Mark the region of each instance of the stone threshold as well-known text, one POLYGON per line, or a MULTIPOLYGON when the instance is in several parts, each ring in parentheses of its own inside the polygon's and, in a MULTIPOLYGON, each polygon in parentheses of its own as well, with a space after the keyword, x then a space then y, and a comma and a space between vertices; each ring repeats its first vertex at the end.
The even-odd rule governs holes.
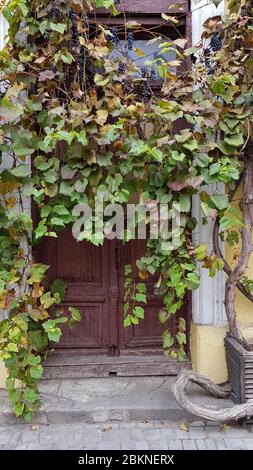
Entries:
MULTIPOLYGON (((109 377, 107 378, 48 380, 41 381, 40 387, 42 406, 35 419, 33 424, 49 424, 94 423, 132 421, 159 421, 168 420, 174 422, 186 421, 191 422, 197 419, 182 410, 172 396, 171 387, 176 377, 109 377)), ((198 403, 203 404, 216 408, 232 406, 232 402, 228 400, 214 399, 196 385, 192 385, 189 390, 192 399, 198 403)), ((22 420, 15 417, 9 403, 6 390, 0 390, 0 425, 21 424, 22 420)))

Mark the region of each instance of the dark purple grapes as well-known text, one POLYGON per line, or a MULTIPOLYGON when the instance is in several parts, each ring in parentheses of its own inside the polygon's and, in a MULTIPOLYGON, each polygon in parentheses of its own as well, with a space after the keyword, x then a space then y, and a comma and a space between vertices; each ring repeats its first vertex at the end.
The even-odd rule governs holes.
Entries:
POLYGON ((133 49, 134 39, 134 34, 131 32, 129 32, 127 36, 127 47, 130 51, 131 50, 133 49))
POLYGON ((146 83, 145 82, 141 84, 140 89, 140 96, 142 99, 144 103, 148 102, 150 98, 150 90, 148 88, 146 83))
POLYGON ((211 38, 210 45, 210 46, 213 52, 217 52, 221 49, 222 45, 221 39, 220 38, 217 32, 213 33, 213 34, 211 38))
POLYGON ((50 11, 50 14, 52 17, 54 21, 59 21, 61 17, 61 13, 60 13, 59 9, 54 6, 53 5, 50 11))
POLYGON ((114 0, 114 1, 115 4, 119 4, 120 2, 120 0, 114 0))
POLYGON ((82 88, 84 76, 85 64, 87 55, 86 50, 84 47, 81 47, 81 49, 80 53, 78 57, 79 75, 79 83, 81 88, 82 88))
POLYGON ((203 52, 204 52, 204 63, 208 73, 210 73, 210 72, 212 68, 210 57, 210 50, 209 48, 205 48, 203 52))
POLYGON ((75 12, 71 11, 69 14, 69 17, 71 21, 71 47, 76 48, 78 48, 80 44, 78 31, 77 24, 77 16, 75 12))
POLYGON ((148 67, 144 66, 142 66, 141 69, 141 75, 144 79, 147 75, 148 73, 148 67))
POLYGON ((121 74, 123 74, 125 71, 125 64, 124 63, 120 63, 118 68, 118 72, 121 74))
POLYGON ((120 41, 118 33, 118 29, 117 27, 113 27, 111 30, 112 35, 110 39, 111 41, 114 45, 114 46, 118 46, 120 42, 120 41))
POLYGON ((151 80, 155 80, 157 78, 157 74, 155 69, 153 66, 150 71, 150 78, 151 80))

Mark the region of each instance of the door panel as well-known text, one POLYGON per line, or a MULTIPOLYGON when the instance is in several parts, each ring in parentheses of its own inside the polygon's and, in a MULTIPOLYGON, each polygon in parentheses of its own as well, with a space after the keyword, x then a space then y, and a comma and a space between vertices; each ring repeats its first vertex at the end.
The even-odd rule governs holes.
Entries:
MULTIPOLYGON (((133 355, 163 354, 161 337, 164 327, 159 322, 158 313, 163 304, 161 298, 153 294, 153 288, 156 280, 152 276, 146 281, 147 287, 147 304, 143 306, 145 310, 145 320, 138 325, 124 328, 124 313, 123 308, 124 300, 124 264, 131 264, 133 269, 133 276, 136 282, 140 282, 135 260, 145 254, 146 240, 133 240, 127 243, 106 240, 103 247, 97 247, 87 242, 77 242, 69 229, 59 233, 58 238, 54 239, 46 239, 39 248, 39 260, 50 265, 49 276, 50 281, 59 278, 66 282, 67 286, 66 296, 62 304, 62 308, 67 311, 68 306, 74 306, 80 309, 82 319, 72 331, 63 324, 63 333, 59 345, 53 345, 54 348, 63 349, 81 349, 84 354, 121 355, 133 355)), ((183 316, 186 320, 189 312, 187 301, 178 314, 172 317, 169 327, 175 334, 178 317, 183 316)))
POLYGON ((62 309, 67 311, 68 306, 74 306, 79 308, 82 318, 72 330, 63 324, 63 333, 59 345, 53 346, 61 349, 66 348, 83 348, 96 353, 106 354, 111 345, 111 298, 110 281, 111 277, 110 258, 110 245, 106 242, 103 247, 97 247, 87 242, 78 242, 74 239, 70 230, 66 230, 59 233, 57 239, 48 239, 44 242, 40 251, 40 259, 45 263, 51 265, 49 272, 49 277, 51 281, 58 278, 63 280, 67 285, 67 290, 65 298, 62 304, 62 309))
MULTIPOLYGON (((79 308, 82 319, 72 330, 64 324, 62 328, 63 332, 59 346, 59 348, 85 348, 106 349, 106 335, 103 336, 103 318, 104 314, 103 307, 104 307, 103 303, 90 305, 86 303, 85 305, 75 304, 75 306, 79 308)), ((63 303, 63 309, 67 309, 67 308, 63 303)), ((73 302, 69 302, 73 307, 73 302)))

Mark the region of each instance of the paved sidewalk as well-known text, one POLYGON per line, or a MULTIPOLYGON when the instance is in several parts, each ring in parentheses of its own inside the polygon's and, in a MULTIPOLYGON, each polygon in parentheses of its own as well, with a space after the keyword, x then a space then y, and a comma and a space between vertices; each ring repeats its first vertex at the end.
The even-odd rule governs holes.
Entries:
POLYGON ((206 425, 200 421, 191 423, 188 430, 182 430, 182 424, 169 421, 133 422, 112 422, 96 424, 79 423, 66 425, 62 424, 37 425, 21 424, 16 425, 0 426, 0 449, 32 450, 38 449, 45 450, 64 450, 68 449, 87 450, 202 450, 253 450, 253 432, 249 429, 244 429, 239 426, 225 427, 222 432, 220 427, 211 423, 206 425))

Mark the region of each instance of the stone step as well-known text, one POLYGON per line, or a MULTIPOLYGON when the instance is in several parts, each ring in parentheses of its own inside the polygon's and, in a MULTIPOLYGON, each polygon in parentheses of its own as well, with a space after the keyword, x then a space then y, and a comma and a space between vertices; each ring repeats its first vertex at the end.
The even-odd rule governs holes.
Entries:
MULTIPOLYGON (((175 422, 186 421, 190 422, 197 419, 182 410, 172 396, 171 387, 176 377, 108 377, 108 378, 48 380, 41 381, 40 387, 42 406, 33 423, 38 424, 48 424, 79 423, 83 422, 92 423, 101 423, 111 421, 136 421, 167 420, 175 422)), ((198 387, 193 385, 188 391, 194 401, 216 408, 229 406, 233 403, 229 400, 216 400, 198 387)), ((15 418, 9 403, 5 389, 0 391, 0 425, 21 423, 22 420, 15 418)))

